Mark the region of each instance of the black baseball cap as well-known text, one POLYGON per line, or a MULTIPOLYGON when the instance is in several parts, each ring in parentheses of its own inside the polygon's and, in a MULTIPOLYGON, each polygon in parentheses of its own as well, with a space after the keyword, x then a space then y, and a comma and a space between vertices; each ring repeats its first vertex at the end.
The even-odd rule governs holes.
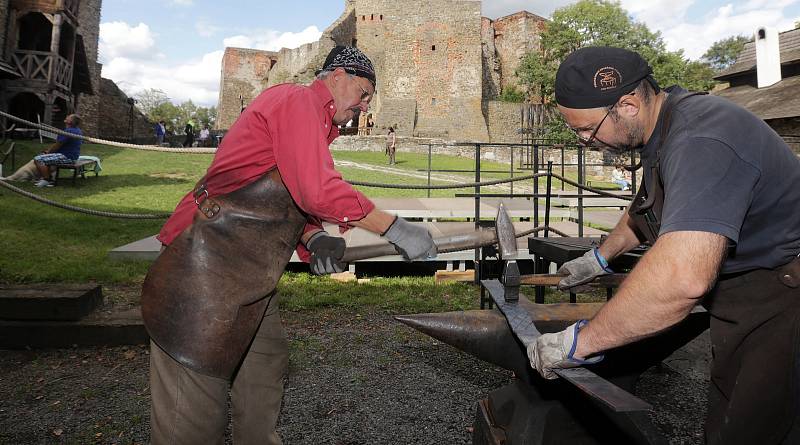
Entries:
POLYGON ((609 106, 615 103, 623 96, 634 90, 644 78, 659 92, 659 88, 652 76, 653 72, 651 67, 638 53, 626 49, 611 47, 586 47, 574 51, 561 63, 556 74, 555 89, 556 102, 563 107, 579 109, 595 108, 609 106))
POLYGON ((369 58, 362 51, 355 47, 349 46, 336 46, 331 50, 326 59, 321 70, 315 72, 318 74, 323 71, 331 71, 337 68, 343 68, 347 73, 368 79, 375 87, 376 83, 376 77, 373 65, 369 58))

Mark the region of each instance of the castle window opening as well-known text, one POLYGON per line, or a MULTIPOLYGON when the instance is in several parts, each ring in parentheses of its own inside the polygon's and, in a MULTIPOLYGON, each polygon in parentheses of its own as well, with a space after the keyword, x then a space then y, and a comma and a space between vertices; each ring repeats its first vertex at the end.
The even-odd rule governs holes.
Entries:
POLYGON ((384 15, 380 14, 379 19, 381 22, 383 20, 383 16, 384 15))
POLYGON ((373 21, 374 19, 374 14, 371 14, 370 20, 373 21))
POLYGON ((437 99, 436 98, 432 98, 431 101, 431 105, 435 106, 437 102, 437 99))
POLYGON ((365 21, 366 19, 365 15, 362 15, 362 21, 365 21))
POLYGON ((52 36, 52 24, 41 13, 28 13, 19 20, 19 35, 17 49, 21 50, 50 52, 52 36))
POLYGON ((432 51, 435 51, 436 49, 436 45, 432 45, 431 48, 432 51))

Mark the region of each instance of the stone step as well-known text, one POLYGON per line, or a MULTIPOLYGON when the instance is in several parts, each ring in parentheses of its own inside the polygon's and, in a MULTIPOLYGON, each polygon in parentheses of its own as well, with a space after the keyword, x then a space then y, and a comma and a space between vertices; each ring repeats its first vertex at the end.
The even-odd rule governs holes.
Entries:
POLYGON ((39 284, 35 285, 0 285, 0 320, 78 320, 86 316, 102 304, 103 298, 101 286, 97 285, 56 285, 39 284))
POLYGON ((77 321, 22 321, 0 320, 0 349, 51 348, 67 348, 76 345, 80 347, 87 346, 110 346, 144 344, 148 342, 149 338, 143 324, 139 307, 132 308, 128 307, 117 308, 112 306, 108 306, 95 311, 89 315, 77 321))

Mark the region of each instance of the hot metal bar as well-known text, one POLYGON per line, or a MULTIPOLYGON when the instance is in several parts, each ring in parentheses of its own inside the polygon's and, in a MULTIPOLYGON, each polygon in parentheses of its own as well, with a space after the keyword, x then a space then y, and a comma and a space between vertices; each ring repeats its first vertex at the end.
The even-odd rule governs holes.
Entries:
MULTIPOLYGON (((588 395, 601 402, 615 412, 632 412, 652 410, 652 406, 639 398, 625 391, 585 368, 571 368, 573 369, 554 370, 555 373, 588 395)), ((512 331, 526 347, 535 341, 541 335, 527 310, 518 303, 505 302, 503 285, 497 280, 482 280, 481 284, 488 290, 494 302, 507 319, 512 331)))

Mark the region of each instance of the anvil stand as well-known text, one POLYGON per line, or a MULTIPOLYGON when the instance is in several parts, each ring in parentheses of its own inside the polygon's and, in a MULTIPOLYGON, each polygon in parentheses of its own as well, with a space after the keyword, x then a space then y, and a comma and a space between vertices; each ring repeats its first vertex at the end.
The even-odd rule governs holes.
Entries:
MULTIPOLYGON (((708 326, 708 315, 703 311, 697 311, 677 326, 662 335, 607 353, 605 360, 591 369, 596 375, 593 379, 587 380, 583 388, 569 383, 564 379, 544 380, 529 366, 514 366, 517 379, 511 384, 494 391, 478 403, 473 432, 473 445, 519 445, 575 443, 652 444, 667 444, 667 440, 650 419, 646 405, 628 404, 622 400, 632 397, 636 381, 643 372, 662 361, 680 347, 704 331, 708 326), (608 382, 616 386, 609 391, 608 382)), ((517 302, 518 284, 514 290, 513 271, 507 268, 503 276, 504 284, 497 280, 484 280, 482 284, 492 296, 498 307, 508 303, 519 305, 517 310, 523 313, 535 313, 538 307, 523 298, 517 302)), ((511 355, 522 355, 513 361, 527 360, 524 343, 512 328, 516 352, 508 351, 511 355)), ((575 320, 563 320, 538 327, 543 332, 555 332, 564 328, 575 320)), ((503 312, 509 324, 517 322, 510 317, 513 312, 503 312)))

